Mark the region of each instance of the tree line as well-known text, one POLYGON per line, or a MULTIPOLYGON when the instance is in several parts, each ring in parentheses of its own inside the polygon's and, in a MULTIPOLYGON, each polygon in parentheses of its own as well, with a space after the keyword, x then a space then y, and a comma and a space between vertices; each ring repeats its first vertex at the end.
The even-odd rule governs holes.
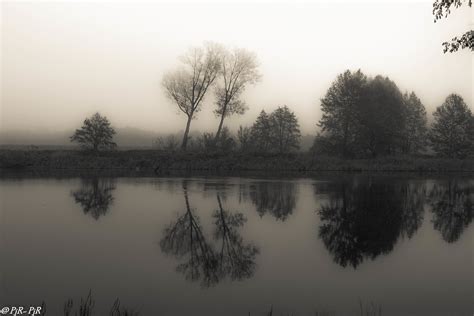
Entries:
MULTIPOLYGON (((338 75, 321 100, 322 117, 317 124, 320 130, 311 149, 312 153, 347 158, 362 158, 393 155, 418 155, 430 149, 440 156, 464 158, 474 155, 474 119, 472 113, 460 95, 450 94, 433 114, 434 121, 429 128, 425 106, 414 92, 403 93, 391 79, 380 75, 369 77, 360 70, 354 71, 348 70, 338 75)), ((241 126, 234 136, 224 124, 225 119, 233 115, 243 115, 248 108, 242 96, 247 86, 255 84, 261 79, 255 53, 240 48, 230 49, 216 43, 207 43, 203 47, 193 48, 180 58, 182 66, 165 74, 162 83, 166 95, 187 118, 181 143, 173 136, 157 139, 159 149, 171 150, 201 150, 226 152, 237 151, 263 153, 287 153, 299 150, 301 135, 298 120, 289 107, 284 105, 269 113, 262 110, 251 126, 241 126), (204 133, 194 139, 190 136, 191 124, 202 107, 206 96, 211 90, 214 94, 215 113, 219 122, 215 133, 204 133)), ((82 147, 94 151, 115 147, 113 140, 115 132, 106 118, 97 113, 85 120, 82 128, 75 131, 70 141, 79 143, 82 147)))
POLYGON ((457 158, 464 158, 473 155, 474 145, 474 119, 472 113, 462 98, 456 94, 449 95, 441 106, 437 108, 433 114, 434 120, 432 125, 428 129, 426 109, 414 92, 402 94, 396 84, 388 78, 379 75, 373 78, 369 78, 359 70, 354 72, 347 70, 336 78, 321 101, 322 117, 318 124, 321 128, 321 132, 316 137, 313 148, 315 152, 337 155, 345 158, 374 157, 385 155, 414 155, 425 152, 428 145, 436 153, 442 156, 457 158))

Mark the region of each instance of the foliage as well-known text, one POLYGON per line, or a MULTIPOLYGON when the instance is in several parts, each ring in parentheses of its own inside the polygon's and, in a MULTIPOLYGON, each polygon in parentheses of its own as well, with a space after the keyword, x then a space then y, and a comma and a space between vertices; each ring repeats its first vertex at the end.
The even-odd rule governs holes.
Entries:
POLYGON ((360 118, 361 130, 359 135, 360 149, 363 155, 369 154, 373 157, 380 155, 388 155, 400 152, 403 131, 405 127, 404 106, 402 94, 394 82, 387 77, 377 76, 369 81, 360 113, 360 118))
POLYGON ((311 151, 313 155, 318 154, 328 155, 332 156, 336 156, 340 155, 341 152, 340 145, 335 137, 331 137, 328 135, 324 135, 320 133, 318 133, 315 138, 313 144, 311 148, 311 151))
POLYGON ((231 152, 235 149, 236 145, 236 141, 227 127, 224 127, 221 132, 219 137, 217 138, 211 133, 206 132, 197 138, 196 143, 193 147, 194 151, 215 152, 222 152, 226 153, 231 152))
POLYGON ((162 136, 157 138, 154 145, 158 149, 169 151, 176 151, 178 148, 179 144, 178 140, 175 135, 169 135, 166 137, 162 136))
POLYGON ((287 153, 299 148, 299 142, 301 136, 297 119, 294 113, 286 106, 279 107, 269 115, 263 110, 260 113, 252 127, 249 135, 252 145, 254 151, 261 152, 268 152, 287 153))
POLYGON ((425 149, 426 144, 427 122, 426 111, 424 106, 414 92, 409 93, 411 94, 405 93, 403 97, 405 108, 405 118, 404 141, 402 152, 409 154, 415 154, 425 149))
MULTIPOLYGON (((448 52, 455 52, 461 49, 467 48, 474 52, 474 30, 469 30, 459 37, 457 36, 452 39, 451 42, 447 42, 441 43, 444 47, 444 53, 448 52)), ((459 8, 462 4, 467 2, 468 7, 472 7, 472 0, 436 0, 433 4, 433 14, 435 17, 435 22, 440 19, 445 18, 451 13, 451 8, 459 8)))
POLYGON ((446 99, 444 103, 435 110, 434 115, 434 122, 430 131, 429 138, 433 149, 438 155, 453 158, 464 158, 473 154, 474 142, 474 119, 470 109, 467 106, 462 97, 456 94, 451 94, 446 99))
MULTIPOLYGON (((344 158, 349 158, 395 154, 401 152, 405 130, 406 115, 418 112, 410 106, 406 106, 402 95, 395 83, 387 77, 377 76, 370 80, 359 70, 353 73, 347 71, 337 77, 321 102, 323 114, 319 124, 322 128, 322 133, 316 137, 312 150, 324 150, 320 153, 331 154, 337 154, 344 158)), ((414 107, 419 108, 414 99, 414 107)), ((413 120, 414 124, 423 120, 413 120)))
POLYGON ((252 138, 252 129, 248 127, 245 127, 239 126, 239 129, 237 133, 237 138, 239 143, 239 147, 242 152, 246 152, 250 151, 253 147, 252 138))
POLYGON ((187 121, 182 143, 181 147, 184 151, 187 146, 189 132, 191 121, 197 112, 201 111, 201 105, 205 95, 209 88, 214 82, 221 68, 219 47, 217 45, 208 43, 204 48, 191 48, 181 59, 184 66, 172 72, 167 73, 163 78, 162 84, 165 89, 167 97, 176 103, 178 109, 187 116, 187 121))
POLYGON ((286 106, 278 107, 275 111, 271 113, 270 117, 271 135, 271 142, 272 146, 276 149, 278 153, 286 153, 291 151, 295 149, 299 149, 299 143, 301 135, 298 122, 294 113, 286 106))
POLYGON ((262 110, 256 120, 251 129, 251 135, 252 141, 255 147, 255 149, 263 152, 267 152, 270 148, 271 144, 271 138, 272 136, 271 131, 271 127, 270 118, 268 114, 263 110, 262 110))
POLYGON ((96 152, 102 149, 110 149, 116 147, 116 143, 112 141, 115 134, 115 130, 110 126, 110 122, 108 120, 105 116, 102 116, 98 113, 96 113, 90 117, 85 119, 83 125, 80 129, 76 129, 75 133, 69 138, 73 142, 77 142, 82 148, 95 151, 96 152))
MULTIPOLYGON (((331 146, 330 153, 338 152, 344 157, 353 156, 357 132, 359 128, 358 123, 358 112, 365 88, 367 84, 367 77, 359 70, 353 73, 348 70, 338 76, 332 84, 325 96, 321 101, 321 107, 323 114, 319 124, 323 131, 330 137, 331 146)), ((319 142, 323 140, 320 135, 317 140, 319 142)), ((330 144, 326 143, 324 147, 330 144)))
POLYGON ((225 152, 230 152, 234 150, 236 146, 236 141, 227 127, 224 127, 221 132, 219 136, 215 140, 217 149, 222 151, 225 152))

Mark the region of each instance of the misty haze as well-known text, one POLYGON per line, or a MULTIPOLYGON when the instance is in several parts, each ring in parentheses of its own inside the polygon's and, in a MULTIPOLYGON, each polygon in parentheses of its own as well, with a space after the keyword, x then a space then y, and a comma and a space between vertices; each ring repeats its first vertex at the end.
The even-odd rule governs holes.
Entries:
POLYGON ((114 316, 147 315, 463 315, 473 316, 474 165, 473 64, 474 39, 472 2, 468 0, 378 1, 238 2, 104 2, 37 2, 5 1, 1 3, 0 215, 0 315, 114 316))

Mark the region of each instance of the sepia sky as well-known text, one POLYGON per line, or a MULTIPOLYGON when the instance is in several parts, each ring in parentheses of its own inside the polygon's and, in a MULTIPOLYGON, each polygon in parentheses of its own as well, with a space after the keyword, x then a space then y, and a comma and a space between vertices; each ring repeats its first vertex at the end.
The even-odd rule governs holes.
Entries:
MULTIPOLYGON (((106 115, 116 127, 132 127, 159 132, 178 132, 184 128, 185 118, 165 96, 161 83, 162 74, 178 65, 178 58, 191 46, 213 41, 232 47, 242 47, 255 52, 259 59, 262 78, 258 84, 247 89, 243 96, 250 109, 245 115, 228 118, 226 124, 233 129, 251 124, 262 109, 270 111, 280 105, 287 105, 297 114, 303 134, 316 132, 316 124, 321 115, 319 101, 337 75, 347 69, 355 70, 359 68, 367 75, 386 75, 396 82, 402 91, 414 90, 430 112, 451 92, 460 93, 472 110, 473 104, 472 86, 473 54, 467 51, 443 55, 441 43, 472 28, 472 12, 466 7, 455 10, 448 18, 433 23, 432 1, 315 2, 297 3, 272 2, 209 3, 201 2, 184 3, 90 2, 7 2, 1 3, 1 130, 57 131, 68 130, 79 127, 84 117, 98 111, 106 115)), ((191 125, 191 131, 215 131, 218 122, 213 113, 212 94, 208 94, 201 111, 191 125)))

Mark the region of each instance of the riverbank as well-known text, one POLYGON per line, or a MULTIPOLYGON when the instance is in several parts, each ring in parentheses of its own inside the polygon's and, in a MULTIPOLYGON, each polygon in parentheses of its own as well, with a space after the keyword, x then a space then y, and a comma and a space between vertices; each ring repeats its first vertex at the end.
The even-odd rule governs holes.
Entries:
POLYGON ((283 172, 298 172, 302 173, 325 171, 362 172, 368 171, 373 172, 474 172, 474 159, 446 159, 430 157, 382 157, 374 159, 363 159, 345 160, 340 158, 319 156, 308 153, 296 153, 283 155, 273 154, 227 153, 170 152, 154 150, 123 150, 101 152, 96 154, 73 150, 0 150, 0 169, 7 172, 26 171, 72 171, 76 170, 93 171, 105 171, 136 172, 146 174, 160 174, 177 171, 186 172, 270 172, 274 171, 283 172))

